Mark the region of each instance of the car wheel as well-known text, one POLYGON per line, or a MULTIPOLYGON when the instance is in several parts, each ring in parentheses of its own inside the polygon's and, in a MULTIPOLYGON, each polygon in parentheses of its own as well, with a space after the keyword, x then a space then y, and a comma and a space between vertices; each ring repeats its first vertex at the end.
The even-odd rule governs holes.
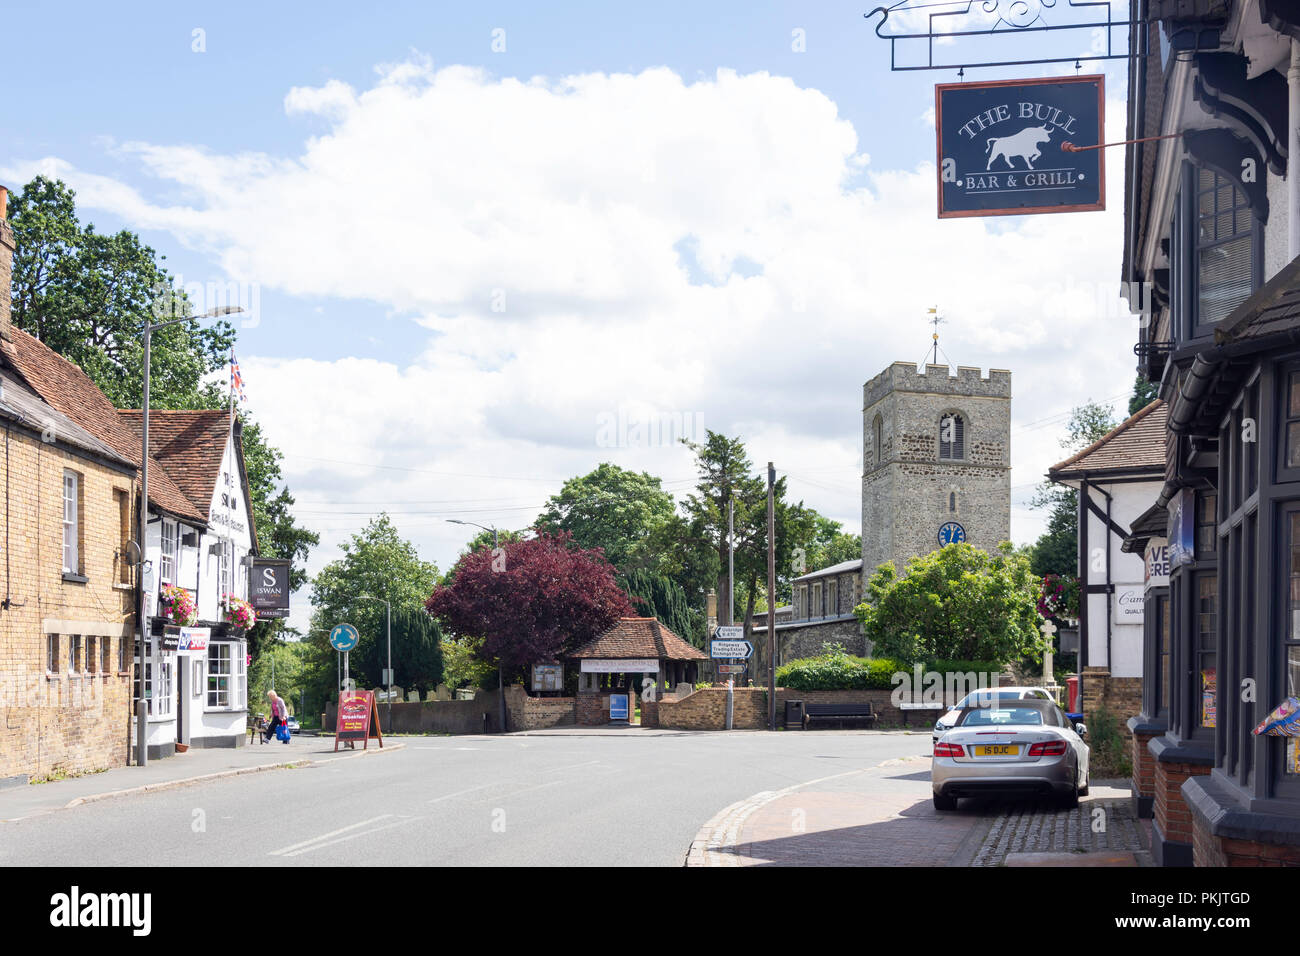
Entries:
POLYGON ((957 808, 957 798, 949 795, 944 795, 937 793, 933 793, 933 804, 935 809, 939 811, 955 811, 957 808))
POLYGON ((1072 810, 1078 807, 1080 794, 1077 789, 1066 795, 1059 798, 1059 806, 1063 809, 1072 810))
POLYGON ((1077 795, 1080 797, 1086 797, 1089 793, 1089 781, 1086 777, 1083 786, 1077 790, 1077 795))

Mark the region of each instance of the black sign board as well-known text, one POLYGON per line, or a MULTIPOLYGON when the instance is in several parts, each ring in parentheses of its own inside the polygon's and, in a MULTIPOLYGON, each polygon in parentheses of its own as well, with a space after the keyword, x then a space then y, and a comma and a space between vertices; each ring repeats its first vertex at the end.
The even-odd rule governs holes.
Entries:
POLYGON ((259 620, 289 617, 290 605, 289 560, 280 559, 254 558, 252 566, 252 573, 249 584, 249 600, 259 620))
POLYGON ((1077 147, 1098 147, 1104 140, 1104 76, 1088 76, 936 85, 936 111, 939 218, 1028 214, 1099 210, 1105 208, 1104 150, 1095 148, 1077 152, 1061 149, 1065 142, 1077 147))

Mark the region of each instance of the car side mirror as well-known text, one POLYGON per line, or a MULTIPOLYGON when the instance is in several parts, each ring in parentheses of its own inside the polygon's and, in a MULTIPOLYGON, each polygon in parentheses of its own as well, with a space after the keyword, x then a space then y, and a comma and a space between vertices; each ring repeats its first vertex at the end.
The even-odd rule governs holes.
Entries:
POLYGON ((1087 736, 1088 732, 1086 725, 1083 723, 1075 723, 1074 728, 1077 734, 1082 737, 1087 736))

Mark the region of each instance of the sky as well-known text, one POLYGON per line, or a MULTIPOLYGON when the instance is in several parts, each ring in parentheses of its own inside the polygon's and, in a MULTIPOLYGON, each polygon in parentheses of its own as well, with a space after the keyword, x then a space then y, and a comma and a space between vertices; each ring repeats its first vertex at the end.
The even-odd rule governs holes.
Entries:
MULTIPOLYGON (((1027 544, 1041 533, 1047 516, 1028 505, 1048 466, 1066 456, 1060 445, 1070 408, 1088 400, 1112 402, 1122 419, 1133 386, 1137 321, 1119 298, 1124 150, 1107 149, 1107 211, 1056 215, 937 220, 933 84, 957 81, 954 71, 891 72, 889 47, 863 15, 870 3, 469 4, 4 4, 9 95, 0 117, 0 183, 16 190, 40 172, 74 187, 82 221, 140 233, 203 311, 234 297, 248 309, 236 322, 247 409, 279 449, 301 522, 322 534, 308 571, 340 556, 338 545, 384 509, 425 558, 447 569, 475 531, 447 519, 525 528, 562 482, 607 461, 657 475, 679 496, 694 484, 692 457, 674 438, 703 439, 706 429, 742 437, 758 470, 773 460, 794 498, 859 531, 863 384, 894 361, 923 362, 931 343, 927 309, 938 306, 942 352, 952 364, 1012 370, 1012 540, 1027 544)), ((1124 61, 1084 65, 1106 73, 1107 141, 1124 139, 1124 61)), ((973 79, 1074 74, 1073 64, 970 71, 973 79)), ((306 627, 306 594, 297 595, 291 624, 306 627)))

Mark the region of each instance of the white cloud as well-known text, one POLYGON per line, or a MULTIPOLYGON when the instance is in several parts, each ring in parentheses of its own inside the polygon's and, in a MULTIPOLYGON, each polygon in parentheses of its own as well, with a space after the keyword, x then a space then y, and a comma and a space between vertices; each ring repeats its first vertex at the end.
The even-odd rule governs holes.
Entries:
MULTIPOLYGON (((1108 155, 1110 212, 1003 220, 936 220, 934 166, 889 170, 870 167, 854 129, 825 95, 778 76, 727 72, 692 84, 666 69, 524 81, 418 60, 384 68, 374 86, 358 91, 338 81, 288 91, 285 113, 324 126, 296 155, 224 154, 193 146, 130 143, 116 149, 186 198, 163 205, 122 184, 51 159, 0 171, 13 182, 42 165, 75 185, 82 205, 112 210, 138 227, 165 229, 187 244, 210 252, 234 277, 289 294, 370 300, 431 330, 428 348, 401 367, 354 357, 372 330, 361 330, 333 362, 241 356, 255 413, 285 453, 290 484, 303 502, 485 500, 466 519, 519 527, 562 479, 608 458, 676 480, 692 476, 689 456, 681 447, 610 449, 597 445, 597 421, 625 405, 700 416, 709 429, 744 433, 754 460, 791 471, 794 494, 857 529, 862 383, 894 360, 920 360, 929 342, 924 309, 937 303, 947 320, 941 345, 954 364, 1012 368, 1016 425, 1054 415, 1083 400, 1126 393, 1132 383, 1134 323, 1118 307, 1122 154, 1108 155), (367 463, 345 469, 313 458, 367 463)), ((1012 432, 1013 486, 1028 485, 1060 457, 1055 428, 1012 432)), ((398 522, 444 565, 467 536, 435 516, 411 513, 398 522)), ((313 566, 331 558, 345 526, 360 527, 365 517, 303 515, 328 529, 313 566)), ((1016 511, 1012 535, 1021 542, 1037 535, 1039 517, 1016 511)), ((431 504, 390 507, 411 512, 469 506, 431 504)), ((1123 105, 1113 102, 1112 133, 1122 125, 1123 105)))

